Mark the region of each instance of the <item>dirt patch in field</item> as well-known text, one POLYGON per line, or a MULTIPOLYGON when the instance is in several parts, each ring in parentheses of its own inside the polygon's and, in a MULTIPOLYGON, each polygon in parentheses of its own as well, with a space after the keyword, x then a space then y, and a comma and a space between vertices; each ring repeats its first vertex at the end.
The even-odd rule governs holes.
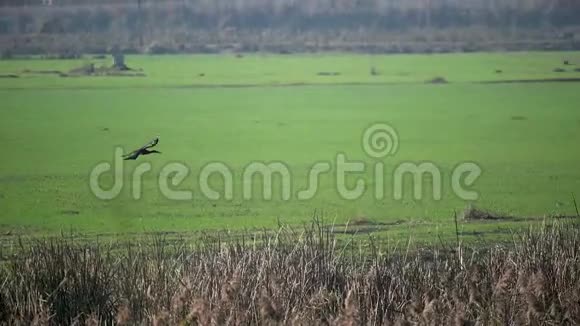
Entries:
POLYGON ((338 76, 342 74, 339 72, 318 72, 317 75, 320 76, 338 76))
POLYGON ((462 218, 467 221, 480 220, 499 220, 504 219, 506 218, 498 215, 498 214, 491 212, 487 210, 477 208, 471 205, 467 207, 466 207, 462 213, 462 218))
POLYGON ((449 82, 443 77, 438 76, 436 77, 435 77, 426 81, 426 83, 431 84, 448 84, 449 82))
POLYGON ((481 81, 475 83, 484 84, 501 84, 524 83, 536 83, 559 82, 580 82, 580 78, 544 78, 540 79, 527 79, 505 80, 501 80, 481 81))
POLYGON ((464 231, 460 231, 457 233, 461 236, 472 236, 476 237, 496 234, 494 235, 509 234, 512 232, 511 230, 506 228, 507 229, 499 229, 482 231, 478 231, 472 230, 473 231, 468 231, 462 230, 464 231))
POLYGON ((376 225, 381 223, 379 223, 375 222, 364 217, 359 217, 354 219, 348 224, 351 225, 357 226, 372 225, 376 225))
POLYGON ((68 74, 71 75, 90 75, 95 73, 95 65, 91 63, 92 64, 83 65, 83 66, 71 69, 68 74))
POLYGON ((147 76, 140 69, 138 70, 127 68, 129 67, 118 68, 114 66, 112 67, 96 67, 94 63, 90 63, 80 67, 74 68, 70 70, 67 74, 61 74, 61 77, 67 77, 90 76, 112 76, 135 77, 142 77, 147 76))
POLYGON ((141 69, 118 69, 114 67, 104 67, 106 66, 98 67, 94 63, 89 63, 72 69, 67 72, 63 72, 58 70, 36 70, 26 69, 22 70, 21 75, 55 75, 61 77, 71 77, 94 76, 110 76, 133 77, 142 77, 146 76, 141 69))
POLYGON ((63 210, 62 209, 61 214, 66 215, 79 215, 80 213, 80 211, 76 210, 63 210))
POLYGON ((91 75, 94 76, 104 76, 123 77, 146 77, 146 74, 142 72, 126 71, 109 70, 102 73, 91 75))
POLYGON ((565 219, 569 219, 574 220, 578 218, 578 216, 576 215, 555 215, 550 217, 557 220, 565 219))
POLYGON ((350 235, 357 234, 366 234, 370 233, 384 230, 391 226, 403 225, 408 222, 404 220, 398 220, 390 222, 380 222, 374 221, 364 217, 358 217, 345 224, 338 224, 325 226, 328 230, 335 234, 346 234, 350 235))
POLYGON ((25 69, 20 73, 24 74, 35 75, 54 75, 61 76, 65 75, 64 73, 58 70, 37 70, 25 69))

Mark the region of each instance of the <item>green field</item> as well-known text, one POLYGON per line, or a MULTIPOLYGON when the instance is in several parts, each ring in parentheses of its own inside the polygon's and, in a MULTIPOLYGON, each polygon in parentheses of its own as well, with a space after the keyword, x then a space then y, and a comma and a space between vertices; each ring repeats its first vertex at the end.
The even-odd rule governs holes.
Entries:
MULTIPOLYGON (((472 188, 481 194, 475 205, 504 215, 524 217, 498 222, 462 223, 462 230, 494 235, 503 230, 528 223, 530 219, 556 215, 576 215, 570 194, 580 195, 580 119, 578 82, 492 83, 484 82, 580 78, 580 72, 561 65, 563 57, 580 64, 580 53, 517 53, 513 54, 472 54, 379 56, 331 54, 323 55, 247 55, 240 59, 230 55, 198 56, 128 56, 127 65, 142 69, 147 77, 64 77, 30 73, 22 74, 22 70, 69 70, 87 62, 107 65, 109 60, 48 61, 35 59, 0 61, 0 74, 18 74, 21 78, 0 78, 0 225, 2 232, 13 234, 44 234, 73 229, 88 233, 136 233, 144 231, 196 231, 208 229, 274 227, 279 221, 296 225, 311 219, 315 211, 331 224, 357 220, 396 224, 380 230, 390 236, 438 234, 451 228, 453 211, 460 211, 469 204, 455 196, 450 187, 451 171, 459 162, 474 161, 484 172, 472 188), (272 200, 242 198, 241 171, 252 161, 282 161, 291 169, 293 194, 306 186, 309 167, 320 161, 334 161, 338 152, 371 165, 376 163, 361 148, 361 137, 366 127, 377 122, 388 122, 399 134, 399 151, 386 159, 385 198, 377 201, 369 191, 357 200, 343 200, 337 193, 333 172, 321 176, 317 195, 311 200, 282 200, 276 190, 272 200), (116 145, 128 150, 140 146, 158 134, 161 138, 158 148, 163 154, 124 163, 125 188, 117 198, 107 202, 96 198, 89 189, 90 170, 101 161, 112 162, 116 145), (402 200, 392 199, 392 168, 402 162, 433 162, 443 173, 442 200, 434 200, 428 190, 422 200, 414 200, 409 186, 402 200), (197 174, 207 162, 224 162, 234 173, 234 199, 211 201, 198 191, 197 174), (183 201, 168 200, 157 188, 157 173, 168 162, 182 162, 192 170, 180 188, 193 190, 193 200, 183 201), (144 175, 144 191, 141 200, 131 198, 129 177, 140 162, 150 162, 154 170, 144 175), (435 77, 443 77, 450 83, 437 85, 424 82, 435 77), (375 77, 369 73, 371 65, 380 73, 375 77), (320 72, 340 73, 334 76, 320 76, 320 72), (556 67, 566 68, 567 72, 552 72, 556 67)), ((351 186, 359 176, 373 188, 372 171, 346 178, 351 186)), ((257 182, 253 185, 256 195, 262 187, 257 182)), ((212 179, 212 184, 220 186, 220 179, 212 179)))

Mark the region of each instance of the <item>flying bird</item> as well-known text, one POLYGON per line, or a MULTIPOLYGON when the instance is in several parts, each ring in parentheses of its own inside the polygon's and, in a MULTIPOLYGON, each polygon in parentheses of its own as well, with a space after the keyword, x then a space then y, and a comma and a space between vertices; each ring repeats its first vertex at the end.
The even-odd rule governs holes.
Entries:
POLYGON ((150 154, 155 153, 161 154, 161 152, 156 150, 148 150, 151 148, 157 145, 159 141, 159 137, 155 137, 154 139, 142 147, 127 154, 123 155, 123 159, 126 160, 135 160, 141 155, 146 155, 150 154))

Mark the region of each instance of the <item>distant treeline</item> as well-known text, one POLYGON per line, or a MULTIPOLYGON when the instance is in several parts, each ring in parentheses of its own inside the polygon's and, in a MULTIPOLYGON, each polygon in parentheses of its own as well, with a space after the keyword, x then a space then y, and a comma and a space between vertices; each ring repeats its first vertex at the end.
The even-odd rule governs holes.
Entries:
MULTIPOLYGON (((267 39, 290 43, 303 42, 318 43, 332 41, 344 42, 361 41, 370 42, 388 42, 389 38, 375 39, 377 33, 401 33, 420 30, 425 36, 419 39, 429 39, 429 34, 438 30, 444 31, 474 29, 490 33, 489 39, 496 41, 499 36, 517 36, 518 31, 528 31, 527 39, 546 41, 552 38, 576 38, 572 31, 580 24, 580 1, 570 0, 398 0, 194 0, 163 1, 141 0, 122 1, 98 0, 87 1, 83 0, 0 0, 0 42, 4 44, 8 38, 14 47, 22 46, 22 41, 18 36, 27 35, 29 43, 34 42, 36 47, 45 48, 36 41, 47 35, 82 35, 85 42, 90 34, 129 47, 142 47, 153 42, 169 42, 173 45, 182 43, 215 43, 228 42, 228 37, 243 43, 259 43, 265 40, 255 38, 257 32, 267 39), (249 34, 251 38, 244 38, 244 34, 249 34)), ((452 42, 473 41, 472 33, 459 32, 438 41, 452 42)), ((416 42, 417 35, 409 35, 406 41, 416 42)))
POLYGON ((580 1, 568 0, 481 0, 472 1, 440 0, 296 0, 210 0, 152 1, 143 0, 119 1, 53 0, 52 5, 42 5, 43 1, 0 0, 1 8, 0 33, 52 32, 56 33, 101 32, 121 27, 132 30, 139 27, 139 22, 151 28, 221 28, 225 27, 248 28, 315 29, 350 28, 401 29, 421 27, 437 28, 479 26, 510 27, 515 24, 527 28, 554 26, 580 25, 580 1), (38 4, 34 6, 22 6, 26 3, 38 4))

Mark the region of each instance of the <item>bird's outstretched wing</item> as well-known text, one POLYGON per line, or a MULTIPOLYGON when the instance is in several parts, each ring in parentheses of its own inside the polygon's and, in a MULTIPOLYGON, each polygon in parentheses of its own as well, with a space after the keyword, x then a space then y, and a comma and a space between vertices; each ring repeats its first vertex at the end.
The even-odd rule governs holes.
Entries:
POLYGON ((130 159, 135 159, 145 150, 149 148, 151 148, 157 145, 159 141, 159 137, 155 137, 154 139, 140 148, 133 151, 127 154, 123 155, 123 157, 130 159))
POLYGON ((122 157, 124 158, 132 156, 138 155, 138 154, 141 149, 137 149, 137 150, 132 151, 126 154, 123 154, 122 157))
POLYGON ((123 159, 126 160, 136 160, 140 153, 139 151, 133 151, 133 152, 123 155, 123 159))

